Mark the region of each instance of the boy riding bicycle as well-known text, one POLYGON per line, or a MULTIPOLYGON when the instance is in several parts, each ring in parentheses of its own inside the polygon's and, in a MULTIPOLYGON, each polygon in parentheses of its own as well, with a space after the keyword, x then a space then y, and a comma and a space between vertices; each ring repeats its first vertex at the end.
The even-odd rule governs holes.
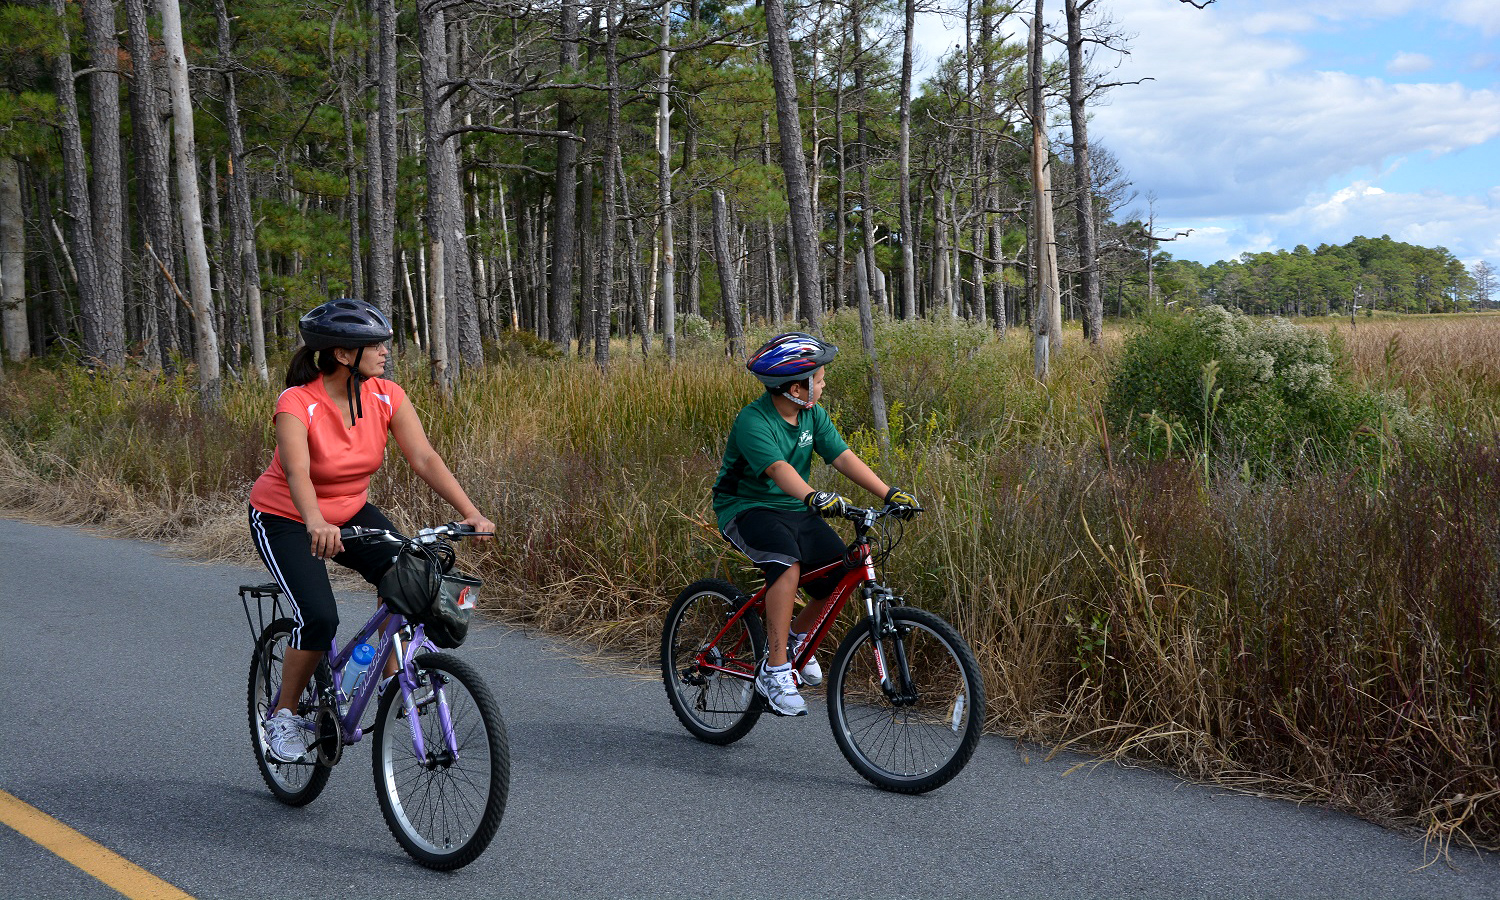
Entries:
POLYGON ((814 452, 860 487, 894 505, 915 507, 918 503, 910 493, 887 485, 848 447, 819 403, 825 385, 825 366, 834 359, 838 348, 806 333, 790 332, 773 337, 749 358, 746 368, 766 386, 766 393, 746 406, 737 416, 726 443, 722 465, 713 490, 713 506, 721 533, 763 571, 768 588, 765 597, 768 656, 758 668, 754 686, 776 715, 805 716, 807 709, 796 684, 816 685, 822 682, 821 668, 812 656, 795 676, 789 661, 824 613, 829 594, 838 582, 841 572, 807 585, 812 599, 794 619, 792 615, 803 565, 817 568, 839 559, 846 549, 845 543, 821 517, 837 517, 851 504, 834 491, 815 491, 808 482, 814 452))

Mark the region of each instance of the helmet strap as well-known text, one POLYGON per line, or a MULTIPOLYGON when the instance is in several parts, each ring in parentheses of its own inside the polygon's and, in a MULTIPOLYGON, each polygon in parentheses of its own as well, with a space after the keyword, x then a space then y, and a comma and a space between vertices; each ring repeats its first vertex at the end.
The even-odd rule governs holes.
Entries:
POLYGON ((359 373, 359 369, 365 347, 361 346, 357 349, 355 358, 353 363, 346 366, 351 373, 347 387, 350 415, 357 421, 362 415, 361 383, 363 379, 359 373))
POLYGON ((816 405, 810 399, 805 401, 797 398, 790 390, 782 390, 781 395, 799 407, 805 409, 809 409, 816 405))

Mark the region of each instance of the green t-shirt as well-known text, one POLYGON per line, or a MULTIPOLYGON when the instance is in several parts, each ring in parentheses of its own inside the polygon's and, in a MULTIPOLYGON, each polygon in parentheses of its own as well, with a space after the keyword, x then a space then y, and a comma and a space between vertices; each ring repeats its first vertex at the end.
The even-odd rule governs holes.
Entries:
POLYGON ((751 508, 764 507, 792 510, 804 509, 803 498, 790 497, 765 473, 777 461, 787 461, 805 481, 810 477, 812 455, 815 450, 828 464, 849 448, 821 405, 799 411, 797 424, 788 423, 776 409, 771 394, 765 393, 749 404, 738 414, 728 438, 721 468, 714 487, 713 507, 721 530, 739 513, 751 508))

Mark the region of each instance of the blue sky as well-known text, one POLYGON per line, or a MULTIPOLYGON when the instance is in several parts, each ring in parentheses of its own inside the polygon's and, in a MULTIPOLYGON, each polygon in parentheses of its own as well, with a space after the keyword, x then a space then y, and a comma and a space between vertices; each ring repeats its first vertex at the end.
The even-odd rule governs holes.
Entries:
MULTIPOLYGON (((1117 211, 1117 218, 1146 217, 1154 206, 1158 232, 1194 230, 1169 248, 1173 255, 1207 263, 1248 252, 1345 243, 1357 235, 1390 237, 1411 243, 1444 246, 1469 265, 1483 259, 1500 265, 1500 0, 1220 0, 1202 11, 1175 0, 1098 0, 1100 10, 1131 36, 1129 55, 1100 54, 1094 65, 1113 81, 1152 80, 1115 88, 1093 114, 1089 136, 1117 156, 1138 195, 1117 211)), ((942 27, 929 19, 922 44, 935 53, 943 44, 942 27)), ((1061 3, 1051 0, 1048 14, 1059 17, 1061 3)))

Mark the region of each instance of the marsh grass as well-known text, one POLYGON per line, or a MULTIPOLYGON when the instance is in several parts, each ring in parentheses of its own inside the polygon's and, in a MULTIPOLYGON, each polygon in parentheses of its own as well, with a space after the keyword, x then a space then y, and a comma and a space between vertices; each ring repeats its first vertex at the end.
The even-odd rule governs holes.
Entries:
MULTIPOLYGON (((1429 406, 1443 438, 1418 454, 1393 447, 1380 472, 1304 470, 1251 479, 1192 460, 1132 461, 1114 453, 1101 397, 1119 341, 1089 350, 1072 334, 1050 385, 1032 380, 1026 336, 999 341, 983 329, 935 323, 891 323, 880 330, 881 371, 892 412, 891 452, 881 452, 865 402, 868 374, 851 317, 837 316, 827 330, 844 350, 830 374, 826 403, 850 442, 892 482, 913 489, 930 512, 909 525, 883 576, 911 601, 951 619, 972 643, 988 684, 988 727, 1026 739, 1153 762, 1237 789, 1330 802, 1385 823, 1423 829, 1438 842, 1500 843, 1500 558, 1497 343, 1482 337, 1497 321, 1364 323, 1341 340, 1356 377, 1429 406)), ((427 386, 419 360, 403 359, 398 372, 438 449, 498 528, 497 540, 463 553, 486 579, 484 606, 505 619, 582 639, 600 651, 642 661, 653 655, 665 607, 683 584, 712 573, 753 588, 757 579, 714 530, 708 497, 729 423, 759 387, 708 341, 669 367, 620 350, 607 376, 582 361, 502 355, 446 402, 427 386)), ((109 379, 38 366, 8 371, 12 388, 0 396, 0 506, 56 521, 85 522, 153 540, 191 543, 199 553, 254 561, 242 526, 247 488, 269 459, 273 387, 230 385, 219 408, 201 410, 187 384, 138 373, 109 379)), ((448 520, 452 513, 400 463, 378 474, 371 494, 402 525, 448 520)), ((837 485, 827 467, 815 468, 815 486, 837 485)))

